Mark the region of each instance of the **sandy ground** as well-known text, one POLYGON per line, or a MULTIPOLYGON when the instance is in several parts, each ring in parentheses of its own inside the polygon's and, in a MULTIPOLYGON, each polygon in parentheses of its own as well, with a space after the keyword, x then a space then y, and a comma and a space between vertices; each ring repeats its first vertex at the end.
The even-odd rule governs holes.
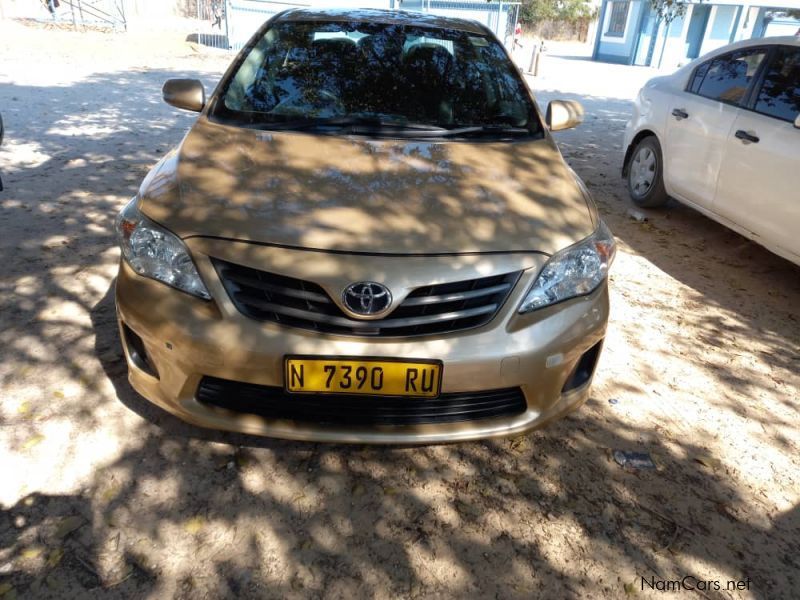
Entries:
POLYGON ((672 597, 645 584, 691 576, 711 583, 701 597, 792 598, 800 591, 800 435, 797 428, 800 381, 800 270, 689 209, 675 205, 641 223, 627 217, 629 206, 620 174, 622 131, 635 93, 651 72, 549 55, 533 85, 541 102, 559 95, 583 100, 589 114, 583 127, 558 135, 566 157, 587 182, 620 245, 611 280, 613 313, 592 399, 574 415, 544 430, 516 439, 414 449, 303 444, 219 433, 189 427, 141 400, 128 386, 115 328, 112 288, 118 254, 111 232, 114 217, 152 164, 185 133, 192 118, 161 103, 159 86, 170 76, 198 76, 211 87, 230 58, 199 55, 178 36, 75 34, 0 23, 0 107, 8 129, 0 160, 6 187, 0 202, 0 598, 101 598, 612 597, 672 597), (624 470, 611 457, 616 449, 651 453, 657 470, 624 470), (724 591, 728 580, 749 581, 747 590, 724 591))

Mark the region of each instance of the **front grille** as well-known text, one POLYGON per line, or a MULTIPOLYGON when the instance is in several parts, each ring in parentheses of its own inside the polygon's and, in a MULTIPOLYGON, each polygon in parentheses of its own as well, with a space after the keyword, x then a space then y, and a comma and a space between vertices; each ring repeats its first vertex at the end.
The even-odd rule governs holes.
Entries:
POLYGON ((371 320, 353 319, 344 314, 319 285, 298 279, 266 272, 216 259, 211 259, 232 302, 241 313, 251 318, 319 332, 346 335, 400 337, 447 333, 482 326, 491 320, 505 301, 520 275, 520 271, 477 279, 421 287, 416 289, 386 318, 371 320))
POLYGON ((491 391, 442 394, 437 399, 420 398, 344 395, 289 394, 283 388, 230 381, 211 377, 203 377, 197 391, 196 399, 205 404, 224 408, 236 412, 256 415, 269 419, 282 419, 323 424, 384 425, 404 425, 450 423, 521 414, 527 409, 524 397, 519 387, 491 391))

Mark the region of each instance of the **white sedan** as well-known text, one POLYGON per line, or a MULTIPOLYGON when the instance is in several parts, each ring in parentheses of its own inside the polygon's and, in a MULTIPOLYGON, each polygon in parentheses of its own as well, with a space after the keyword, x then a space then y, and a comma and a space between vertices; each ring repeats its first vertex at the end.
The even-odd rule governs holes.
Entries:
POLYGON ((662 206, 671 197, 690 206, 791 261, 800 265, 800 40, 796 37, 777 37, 743 41, 721 48, 694 61, 670 75, 652 79, 641 89, 625 133, 625 156, 623 170, 633 202, 642 207, 662 206))

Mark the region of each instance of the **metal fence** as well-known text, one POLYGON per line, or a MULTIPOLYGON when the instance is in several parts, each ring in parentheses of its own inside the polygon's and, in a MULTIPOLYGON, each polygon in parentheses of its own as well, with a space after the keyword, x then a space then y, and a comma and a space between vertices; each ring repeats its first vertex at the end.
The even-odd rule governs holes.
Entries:
MULTIPOLYGON (((290 8, 314 6, 314 0, 303 1, 299 0, 280 1, 270 0, 197 0, 197 41, 203 45, 228 50, 238 51, 264 22, 277 13, 290 8)), ((450 17, 454 17, 478 21, 488 26, 508 48, 512 48, 514 31, 519 15, 520 2, 487 2, 483 0, 422 0, 413 7, 423 12, 450 17)))
POLYGON ((110 27, 116 30, 127 30, 127 23, 124 0, 61 0, 61 5, 69 6, 70 16, 75 26, 79 23, 85 25, 97 25, 110 27))
POLYGON ((310 6, 310 2, 284 1, 239 0, 197 0, 198 42, 203 45, 229 50, 238 51, 264 22, 279 12, 292 8, 305 7, 310 6))
POLYGON ((127 22, 125 6, 125 0, 59 0, 57 7, 55 2, 50 3, 38 0, 30 0, 26 2, 16 2, 8 6, 7 16, 54 23, 64 25, 71 25, 76 29, 89 27, 127 31, 127 22))
POLYGON ((449 17, 459 18, 481 22, 494 32, 498 39, 508 47, 512 46, 515 26, 518 20, 521 2, 487 2, 483 0, 423 0, 422 5, 423 12, 449 17))

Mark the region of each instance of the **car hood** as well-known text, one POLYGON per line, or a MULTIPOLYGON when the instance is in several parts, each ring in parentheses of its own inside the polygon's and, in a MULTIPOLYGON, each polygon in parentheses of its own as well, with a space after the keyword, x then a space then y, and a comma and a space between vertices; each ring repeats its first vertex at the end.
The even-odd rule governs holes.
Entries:
POLYGON ((197 236, 226 238, 293 247, 350 252, 413 254, 532 251, 552 253, 589 235, 594 230, 592 205, 550 138, 514 143, 416 141, 252 130, 216 124, 201 116, 180 146, 155 167, 140 187, 141 211, 183 238, 197 236))

